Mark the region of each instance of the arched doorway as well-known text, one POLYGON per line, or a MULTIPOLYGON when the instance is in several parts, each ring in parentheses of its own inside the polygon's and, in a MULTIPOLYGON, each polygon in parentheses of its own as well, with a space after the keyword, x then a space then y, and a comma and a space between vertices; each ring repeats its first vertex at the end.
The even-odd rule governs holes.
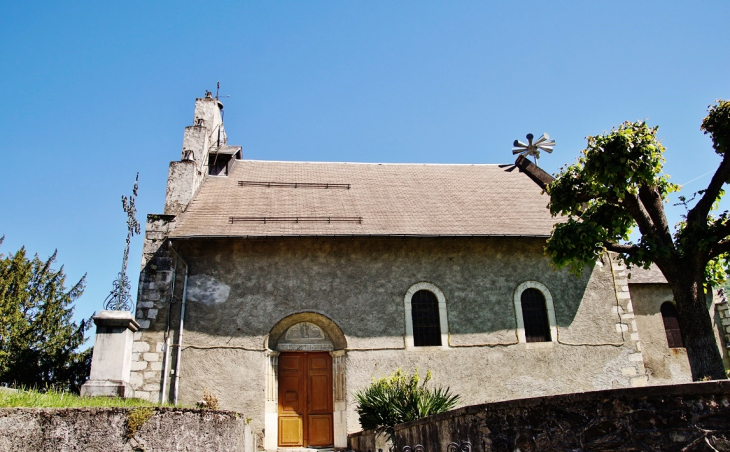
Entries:
POLYGON ((339 327, 329 319, 317 313, 299 313, 281 320, 271 331, 268 338, 269 358, 269 371, 267 376, 266 449, 285 447, 346 447, 345 409, 344 352, 346 341, 339 327))

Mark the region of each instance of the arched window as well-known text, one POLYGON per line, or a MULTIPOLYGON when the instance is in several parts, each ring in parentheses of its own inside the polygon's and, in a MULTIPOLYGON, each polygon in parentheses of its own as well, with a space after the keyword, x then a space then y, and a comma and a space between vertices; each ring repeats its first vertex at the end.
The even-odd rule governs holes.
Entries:
POLYGON ((664 302, 660 308, 666 334, 668 346, 670 348, 683 348, 684 346, 683 340, 679 324, 677 310, 673 303, 669 302, 664 302))
POLYGON ((411 301, 413 330, 414 346, 442 346, 441 339, 440 322, 438 302, 436 295, 428 290, 420 290, 413 294, 411 301))
POLYGON ((526 342, 551 342, 551 337, 550 330, 545 299, 544 295, 538 289, 532 288, 528 288, 521 293, 521 304, 526 340, 526 342))
POLYGON ((432 346, 448 347, 448 326, 445 296, 441 290, 433 284, 425 282, 420 282, 410 287, 404 296, 405 319, 405 348, 432 346))
POLYGON ((517 333, 520 342, 525 343, 545 342, 549 343, 557 341, 557 330, 552 296, 545 285, 536 281, 525 281, 516 288, 513 298, 517 323, 517 333))

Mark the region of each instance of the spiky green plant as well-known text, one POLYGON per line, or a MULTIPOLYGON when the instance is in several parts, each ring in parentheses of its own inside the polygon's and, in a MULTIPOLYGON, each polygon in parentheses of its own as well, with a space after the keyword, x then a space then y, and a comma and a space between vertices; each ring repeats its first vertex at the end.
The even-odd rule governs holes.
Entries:
POLYGON ((455 407, 460 400, 460 396, 451 393, 449 388, 438 387, 430 388, 426 386, 432 378, 432 374, 429 370, 422 382, 417 370, 411 375, 398 369, 389 376, 372 380, 369 386, 360 390, 353 394, 357 404, 357 410, 362 428, 366 430, 374 430, 378 435, 385 434, 389 440, 393 440, 394 429, 395 425, 447 411, 455 407))

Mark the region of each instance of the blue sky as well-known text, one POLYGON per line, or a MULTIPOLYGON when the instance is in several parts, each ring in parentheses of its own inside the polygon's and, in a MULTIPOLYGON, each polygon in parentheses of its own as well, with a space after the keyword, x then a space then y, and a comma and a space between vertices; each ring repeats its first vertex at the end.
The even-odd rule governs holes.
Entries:
MULTIPOLYGON (((3 176, 0 180, 0 234, 6 237, 0 253, 13 252, 22 245, 46 258, 56 247, 71 284, 87 272, 87 290, 77 303, 77 319, 100 309, 120 266, 126 231, 120 196, 130 194, 136 172, 140 172, 138 219, 163 210, 168 163, 180 157, 183 128, 192 124, 194 100, 220 81, 229 143, 243 145, 244 158, 276 160, 463 163, 510 163, 512 140, 548 132, 557 142, 555 152, 539 162, 550 173, 576 158, 588 135, 600 134, 625 120, 644 119, 657 126, 668 150, 666 170, 677 184, 692 181, 684 191, 702 190, 719 161, 699 127, 708 105, 718 98, 730 98, 730 1, 594 2, 373 1, 141 2, 2 2, 0 6, 0 94, 3 100, 0 123, 3 176)), ((135 236, 130 257, 130 276, 135 294, 143 239, 135 236)), ((679 209, 670 208, 670 221, 678 221, 679 209)))

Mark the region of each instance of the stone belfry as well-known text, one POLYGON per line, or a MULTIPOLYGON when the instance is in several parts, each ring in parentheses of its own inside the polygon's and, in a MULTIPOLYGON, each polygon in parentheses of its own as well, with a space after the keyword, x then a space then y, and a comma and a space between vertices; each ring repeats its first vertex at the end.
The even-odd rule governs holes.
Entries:
POLYGON ((97 334, 97 340, 108 341, 107 336, 119 336, 113 351, 101 351, 97 354, 104 357, 108 367, 114 371, 113 381, 94 381, 94 388, 89 385, 87 395, 116 395, 141 398, 156 402, 175 401, 177 397, 180 368, 179 364, 185 306, 185 290, 187 279, 187 264, 176 252, 168 237, 175 228, 177 216, 185 211, 207 176, 227 176, 235 161, 241 158, 241 146, 228 146, 223 120, 223 104, 208 91, 204 97, 196 99, 193 124, 185 128, 180 160, 170 162, 164 209, 164 214, 149 214, 147 217, 135 316, 127 312, 124 319, 113 319, 115 323, 102 332, 106 335, 101 337, 97 334))
POLYGON ((162 402, 173 402, 177 401, 179 380, 181 371, 180 364, 183 323, 185 316, 185 288, 187 284, 188 265, 178 254, 168 237, 175 228, 177 217, 187 209, 206 177, 227 176, 236 160, 241 159, 241 146, 228 146, 223 119, 223 104, 208 91, 204 97, 196 99, 192 125, 185 127, 180 160, 170 162, 164 209, 164 214, 149 214, 147 218, 138 296, 136 318, 141 330, 135 334, 133 347, 130 382, 136 397, 162 402))
POLYGON ((192 199, 202 181, 208 172, 208 167, 211 155, 217 156, 217 150, 226 147, 227 139, 223 123, 223 104, 217 99, 212 96, 210 92, 206 92, 206 97, 196 99, 193 125, 186 127, 184 133, 181 160, 171 162, 169 168, 168 181, 166 193, 164 215, 177 215, 183 212, 192 199))

